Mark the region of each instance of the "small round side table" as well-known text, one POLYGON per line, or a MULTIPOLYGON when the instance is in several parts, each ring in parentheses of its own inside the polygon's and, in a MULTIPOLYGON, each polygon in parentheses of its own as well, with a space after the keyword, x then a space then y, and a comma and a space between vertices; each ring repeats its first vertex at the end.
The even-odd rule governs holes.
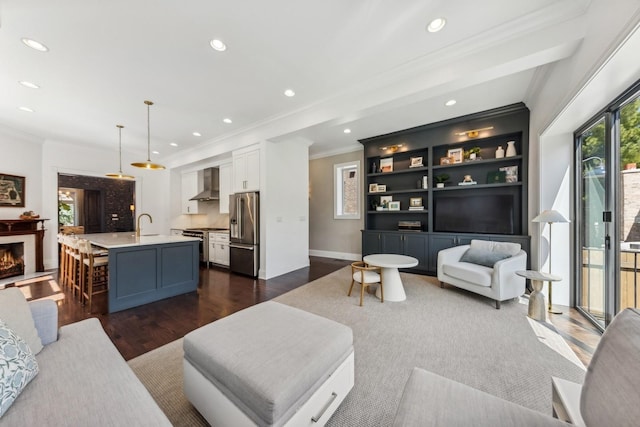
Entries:
POLYGON ((530 280, 533 288, 534 289, 529 296, 528 315, 531 319, 545 321, 546 319, 546 310, 544 294, 540 291, 542 290, 544 281, 554 282, 563 279, 559 276, 537 271, 529 270, 525 271, 516 271, 517 275, 530 280))

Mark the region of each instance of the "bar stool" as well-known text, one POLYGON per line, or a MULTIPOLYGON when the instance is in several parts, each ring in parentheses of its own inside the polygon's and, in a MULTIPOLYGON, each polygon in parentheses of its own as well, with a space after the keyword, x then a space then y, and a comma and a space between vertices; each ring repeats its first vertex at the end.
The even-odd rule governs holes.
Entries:
POLYGON ((80 271, 81 269, 81 258, 78 247, 79 239, 73 236, 65 236, 67 249, 66 252, 67 256, 66 267, 66 274, 65 285, 70 288, 74 297, 76 296, 76 291, 78 291, 78 297, 82 300, 81 279, 80 271))
POLYGON ((79 251, 82 259, 81 266, 81 299, 84 305, 88 301, 89 311, 91 314, 92 306, 93 296, 99 294, 108 292, 108 252, 92 246, 90 241, 86 240, 79 240, 79 251))
POLYGON ((66 287, 66 280, 67 270, 66 272, 67 264, 67 256, 66 251, 67 249, 65 239, 67 237, 60 233, 57 236, 59 247, 60 245, 59 260, 59 271, 58 275, 61 287, 66 287))

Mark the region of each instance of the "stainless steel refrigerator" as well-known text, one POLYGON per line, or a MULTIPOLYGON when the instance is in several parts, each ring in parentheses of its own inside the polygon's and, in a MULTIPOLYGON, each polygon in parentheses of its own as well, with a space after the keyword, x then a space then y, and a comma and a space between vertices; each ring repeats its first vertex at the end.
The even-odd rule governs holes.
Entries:
POLYGON ((247 192, 245 193, 238 193, 230 195, 229 213, 230 221, 230 269, 231 271, 255 277, 258 275, 260 259, 259 248, 259 192, 247 192))

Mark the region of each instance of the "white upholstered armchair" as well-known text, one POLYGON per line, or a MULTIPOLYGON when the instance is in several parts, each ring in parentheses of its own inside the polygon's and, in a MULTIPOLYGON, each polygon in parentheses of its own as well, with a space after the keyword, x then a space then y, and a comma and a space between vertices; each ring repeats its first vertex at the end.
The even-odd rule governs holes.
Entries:
POLYGON ((442 250, 438 253, 437 272, 438 279, 443 287, 445 283, 482 295, 495 300, 496 309, 500 308, 500 302, 521 296, 525 291, 525 279, 514 273, 519 270, 526 270, 527 254, 522 250, 520 245, 515 243, 472 240, 470 245, 463 245, 442 250))

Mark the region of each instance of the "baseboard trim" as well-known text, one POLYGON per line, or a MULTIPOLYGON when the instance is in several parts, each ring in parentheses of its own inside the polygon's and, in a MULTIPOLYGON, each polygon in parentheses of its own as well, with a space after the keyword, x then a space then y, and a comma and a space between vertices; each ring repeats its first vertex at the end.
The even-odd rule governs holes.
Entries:
POLYGON ((309 249, 309 256, 315 256, 319 257, 339 259, 346 260, 358 261, 362 259, 362 255, 355 253, 348 253, 329 251, 315 250, 309 249))

